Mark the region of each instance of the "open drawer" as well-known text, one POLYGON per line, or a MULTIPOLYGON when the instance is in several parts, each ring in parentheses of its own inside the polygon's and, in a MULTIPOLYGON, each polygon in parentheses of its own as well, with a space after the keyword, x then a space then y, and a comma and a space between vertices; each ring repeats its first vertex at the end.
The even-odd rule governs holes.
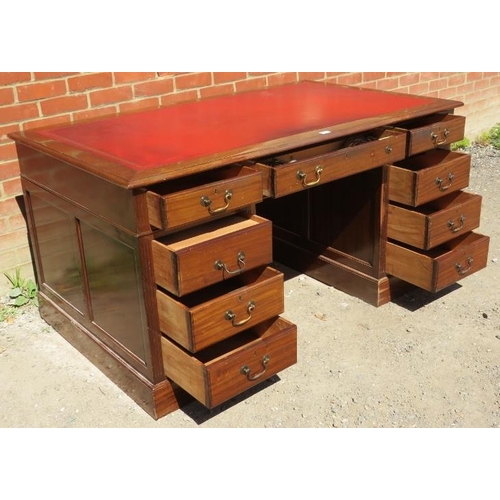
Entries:
POLYGON ((387 241, 386 268, 387 273, 417 286, 430 292, 437 292, 470 275, 486 267, 490 237, 475 233, 469 233, 453 239, 431 250, 425 251, 420 251, 402 244, 387 241))
POLYGON ((223 214, 230 213, 247 206, 262 201, 262 176, 260 172, 245 166, 236 165, 202 174, 175 180, 153 187, 147 192, 147 200, 149 223, 154 227, 161 229, 170 229, 200 221, 205 221, 223 214))
POLYGON ((436 199, 448 193, 465 188, 469 185, 471 159, 469 154, 454 152, 443 149, 435 149, 395 163, 389 166, 389 200, 415 207, 436 199))
POLYGON ((460 191, 449 194, 416 208, 409 207, 397 204, 388 204, 388 220, 387 237, 425 250, 433 248, 457 236, 468 232, 479 227, 482 197, 480 195, 460 191))
POLYGON ((405 158, 406 140, 406 132, 400 130, 379 128, 363 134, 325 142, 315 146, 291 150, 274 156, 258 159, 253 167, 262 171, 264 196, 276 198, 381 166, 385 164, 392 163, 405 158))
POLYGON ((155 278, 158 285, 179 297, 239 275, 249 270, 272 262, 272 222, 256 215, 249 218, 233 215, 222 219, 166 236, 151 242, 155 278))
POLYGON ((283 318, 277 317, 258 325, 253 328, 219 343, 196 354, 191 354, 164 337, 161 338, 163 360, 165 375, 208 408, 212 408, 256 385, 297 362, 297 327, 283 318))
POLYGON ((160 329, 164 334, 191 352, 196 352, 278 315, 284 312, 283 274, 269 266, 248 272, 227 282, 217 284, 189 295, 183 300, 175 298, 161 290, 157 290, 157 299, 160 329))
POLYGON ((450 145, 452 143, 463 139, 465 131, 465 117, 463 116, 444 114, 436 114, 424 117, 400 124, 398 126, 408 131, 408 157, 437 147, 450 145))

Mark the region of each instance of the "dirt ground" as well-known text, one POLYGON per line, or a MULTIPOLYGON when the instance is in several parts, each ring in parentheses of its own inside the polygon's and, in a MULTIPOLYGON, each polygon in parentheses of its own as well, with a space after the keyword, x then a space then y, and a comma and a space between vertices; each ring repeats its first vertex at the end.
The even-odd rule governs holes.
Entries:
POLYGON ((4 428, 456 428, 500 428, 500 283, 499 279, 500 231, 498 208, 500 197, 500 152, 486 148, 472 149, 470 191, 483 196, 481 226, 478 231, 491 237, 487 268, 474 274, 442 293, 435 295, 415 290, 389 304, 376 308, 306 276, 296 274, 285 268, 285 317, 298 325, 298 363, 265 382, 252 392, 236 398, 212 411, 195 402, 156 421, 147 414, 39 317, 36 310, 27 309, 11 323, 0 323, 0 426, 4 428))

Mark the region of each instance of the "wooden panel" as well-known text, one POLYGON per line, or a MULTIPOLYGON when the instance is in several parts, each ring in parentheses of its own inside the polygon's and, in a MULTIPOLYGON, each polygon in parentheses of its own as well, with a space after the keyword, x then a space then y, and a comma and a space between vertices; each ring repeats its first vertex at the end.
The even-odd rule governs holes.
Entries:
POLYGON ((426 251, 418 251, 412 248, 391 242, 387 242, 387 273, 431 292, 437 292, 466 277, 486 267, 489 244, 489 237, 474 233, 470 233, 456 238, 432 250, 426 251))
POLYGON ((415 156, 389 166, 389 200, 412 206, 419 206, 447 194, 467 187, 469 183, 470 166, 471 162, 469 154, 454 152, 442 149, 437 149, 415 156))
POLYGON ((344 138, 340 141, 333 141, 319 146, 290 151, 282 155, 257 160, 255 167, 264 170, 266 174, 271 176, 271 182, 266 195, 277 198, 315 186, 320 185, 400 160, 405 157, 406 143, 406 136, 399 131, 378 129, 356 136, 344 138))
POLYGON ((183 300, 179 300, 160 290, 157 291, 157 297, 161 331, 166 335, 191 352, 196 352, 224 339, 237 334, 283 312, 284 306, 283 274, 269 267, 248 272, 225 283, 218 284, 190 295, 183 300))
POLYGON ((460 191, 448 195, 414 209, 399 205, 390 204, 388 208, 388 237, 425 250, 430 249, 459 235, 470 231, 479 227, 482 196, 460 191))
POLYGON ((153 241, 152 246, 156 283, 175 295, 181 296, 233 277, 246 271, 272 262, 272 226, 270 221, 257 216, 246 218, 238 216, 231 216, 227 218, 200 226, 153 241))
POLYGON ((283 318, 278 317, 255 327, 203 351, 195 355, 190 354, 167 339, 162 337, 162 345, 165 373, 189 393, 208 408, 212 408, 256 385, 297 362, 297 327, 283 318), (249 371, 248 376, 241 370, 247 366, 249 371))
POLYGON ((148 210, 150 224, 157 228, 170 229, 196 222, 200 222, 212 219, 216 216, 233 212, 242 207, 262 201, 262 177, 261 173, 248 167, 235 166, 203 175, 190 177, 157 186, 148 191, 148 210))

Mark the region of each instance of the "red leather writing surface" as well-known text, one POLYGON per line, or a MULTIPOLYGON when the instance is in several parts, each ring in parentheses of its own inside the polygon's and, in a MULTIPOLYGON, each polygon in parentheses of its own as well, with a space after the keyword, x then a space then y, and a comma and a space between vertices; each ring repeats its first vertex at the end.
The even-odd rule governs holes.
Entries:
POLYGON ((424 106, 433 99, 403 94, 384 93, 363 89, 326 85, 310 82, 298 83, 254 92, 239 94, 110 118, 43 131, 43 135, 123 164, 136 171, 142 171, 165 165, 174 164, 225 152, 300 133, 371 117, 424 106))

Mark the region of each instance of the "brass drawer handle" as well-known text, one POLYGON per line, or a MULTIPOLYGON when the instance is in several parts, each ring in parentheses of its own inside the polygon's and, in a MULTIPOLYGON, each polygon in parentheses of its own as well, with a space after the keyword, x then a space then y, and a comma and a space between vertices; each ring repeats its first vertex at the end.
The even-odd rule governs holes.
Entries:
POLYGON ((449 220, 447 224, 449 228, 452 233, 455 233, 459 231, 464 227, 464 223, 466 219, 465 215, 461 215, 460 220, 459 218, 460 226, 456 227, 453 226, 455 226, 455 222, 451 220, 449 220))
POLYGON ((456 263, 455 267, 459 275, 463 275, 467 273, 471 270, 473 262, 473 258, 472 257, 468 257, 470 258, 467 258, 467 264, 468 266, 465 270, 463 267, 460 263, 456 263))
POLYGON ((455 177, 453 173, 451 171, 448 176, 448 183, 445 187, 442 183, 443 183, 443 180, 439 177, 437 177, 435 181, 440 191, 445 191, 451 186, 453 181, 455 177))
POLYGON ((315 172, 316 178, 315 180, 310 182, 306 182, 306 180, 307 174, 301 170, 297 171, 297 177, 301 182, 303 186, 304 187, 308 187, 313 186, 319 183, 321 179, 321 174, 323 171, 323 166, 319 165, 315 167, 315 172))
POLYGON ((246 376, 249 381, 253 381, 258 379, 260 377, 266 372, 267 366, 270 360, 270 356, 268 355, 264 355, 261 361, 261 362, 263 369, 262 371, 254 375, 250 375, 250 368, 246 365, 243 366, 240 371, 241 374, 246 376))
POLYGON ((439 135, 434 132, 431 133, 431 138, 434 143, 436 146, 444 144, 447 142, 447 139, 450 132, 448 129, 444 129, 443 132, 443 139, 439 141, 438 139, 439 135))
POLYGON ((241 274, 243 271, 244 266, 245 268, 245 253, 242 251, 240 251, 237 256, 237 261, 239 268, 239 269, 232 271, 229 270, 224 262, 220 259, 216 261, 214 265, 215 269, 219 270, 223 270, 225 272, 230 275, 241 274))
POLYGON ((236 315, 232 310, 228 310, 225 314, 225 319, 231 322, 234 327, 238 327, 243 325, 247 323, 251 318, 252 317, 252 313, 254 310, 256 306, 255 302, 251 301, 250 300, 247 307, 248 317, 238 322, 235 322, 236 316, 236 315))
POLYGON ((229 202, 232 198, 233 194, 232 190, 226 190, 224 197, 225 205, 221 207, 216 209, 212 209, 211 204, 212 206, 212 200, 207 196, 202 196, 200 201, 201 205, 208 208, 208 212, 213 215, 225 212, 229 206, 229 202))

